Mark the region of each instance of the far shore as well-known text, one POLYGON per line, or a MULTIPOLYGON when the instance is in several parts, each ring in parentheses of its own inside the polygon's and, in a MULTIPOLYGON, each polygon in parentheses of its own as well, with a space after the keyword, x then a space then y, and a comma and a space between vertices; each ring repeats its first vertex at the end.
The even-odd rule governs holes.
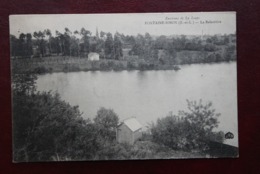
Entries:
POLYGON ((18 59, 12 59, 12 69, 21 73, 28 71, 33 72, 31 73, 41 74, 57 72, 68 72, 91 71, 118 71, 129 70, 127 71, 134 70, 173 70, 177 71, 181 69, 178 65, 170 64, 162 64, 155 61, 151 62, 147 62, 143 60, 131 60, 133 61, 125 60, 120 60, 102 59, 95 61, 91 61, 85 58, 71 57, 67 57, 57 56, 55 57, 34 58, 18 59))
MULTIPOLYGON (((206 64, 202 62, 198 62, 183 64, 164 64, 155 61, 151 62, 146 62, 142 60, 136 60, 132 61, 126 60, 119 60, 101 59, 97 61, 90 61, 85 58, 73 57, 69 57, 57 56, 55 57, 34 58, 18 59, 12 59, 12 69, 13 73, 20 73, 29 72, 37 74, 42 74, 60 72, 69 72, 92 71, 121 71, 128 70, 126 71, 137 70, 143 71, 150 70, 174 70, 176 71, 181 70, 180 65, 202 64, 206 64)), ((208 63, 222 63, 220 62, 205 62, 208 63)))

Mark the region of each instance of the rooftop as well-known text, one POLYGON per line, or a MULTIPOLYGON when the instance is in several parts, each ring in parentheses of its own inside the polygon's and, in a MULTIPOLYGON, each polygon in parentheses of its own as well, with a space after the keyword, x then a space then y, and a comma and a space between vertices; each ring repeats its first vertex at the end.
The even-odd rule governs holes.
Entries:
POLYGON ((131 131, 135 132, 135 131, 140 129, 141 127, 142 129, 142 125, 138 122, 136 118, 132 117, 133 118, 129 118, 123 121, 122 122, 120 125, 123 123, 130 128, 131 131))

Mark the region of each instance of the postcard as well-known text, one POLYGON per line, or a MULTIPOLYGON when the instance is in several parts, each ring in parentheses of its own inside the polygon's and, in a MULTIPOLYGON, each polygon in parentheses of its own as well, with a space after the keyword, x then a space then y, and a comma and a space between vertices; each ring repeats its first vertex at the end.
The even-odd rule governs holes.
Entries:
POLYGON ((210 158, 238 158, 237 72, 236 21, 236 12, 182 12, 180 13, 128 13, 106 14, 77 14, 13 15, 9 16, 10 24, 10 48, 12 90, 13 162, 58 161, 134 160, 157 159, 210 158))

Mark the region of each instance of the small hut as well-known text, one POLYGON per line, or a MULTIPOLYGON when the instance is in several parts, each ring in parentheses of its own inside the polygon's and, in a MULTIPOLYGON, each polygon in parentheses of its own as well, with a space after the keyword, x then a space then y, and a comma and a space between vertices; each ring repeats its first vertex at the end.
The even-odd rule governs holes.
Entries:
POLYGON ((136 118, 130 118, 121 122, 117 127, 117 132, 116 136, 117 142, 122 143, 126 142, 127 143, 132 144, 142 136, 142 125, 138 122, 136 118))
POLYGON ((93 61, 98 61, 99 59, 99 54, 94 52, 90 52, 88 55, 88 60, 93 61))

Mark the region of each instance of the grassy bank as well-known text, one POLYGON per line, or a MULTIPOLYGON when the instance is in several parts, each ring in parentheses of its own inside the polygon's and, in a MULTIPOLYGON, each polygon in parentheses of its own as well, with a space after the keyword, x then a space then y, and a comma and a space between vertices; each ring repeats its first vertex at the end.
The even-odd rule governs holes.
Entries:
POLYGON ((127 70, 169 70, 173 69, 174 70, 179 70, 178 66, 174 65, 162 65, 158 63, 152 63, 141 60, 127 61, 129 60, 110 60, 102 59, 98 61, 90 61, 85 58, 71 57, 55 56, 57 57, 52 57, 36 58, 32 59, 28 58, 24 59, 12 59, 12 69, 16 71, 22 72, 31 71, 39 74, 55 72, 66 72, 89 71, 94 71, 98 70, 103 71, 108 71, 112 70, 116 71, 127 70))

